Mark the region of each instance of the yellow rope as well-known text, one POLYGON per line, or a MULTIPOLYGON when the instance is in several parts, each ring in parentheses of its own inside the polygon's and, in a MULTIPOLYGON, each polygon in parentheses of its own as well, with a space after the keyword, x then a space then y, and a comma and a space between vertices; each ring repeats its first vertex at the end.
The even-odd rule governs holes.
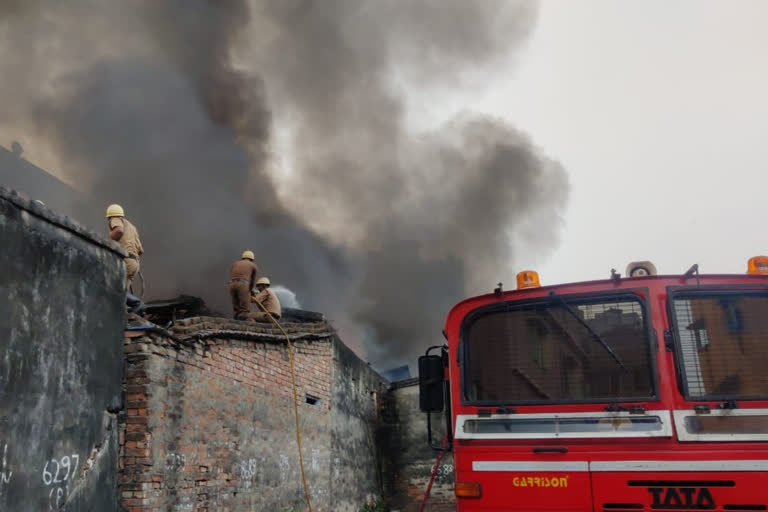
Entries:
POLYGON ((293 346, 289 336, 272 314, 259 302, 254 300, 259 307, 267 314, 272 321, 281 331, 285 336, 288 346, 290 366, 293 390, 296 430, 296 434, 299 456, 301 475, 305 493, 305 496, 308 508, 308 512, 312 512, 310 499, 310 495, 306 479, 303 461, 299 423, 298 402, 298 398, 295 374, 293 352, 293 346))

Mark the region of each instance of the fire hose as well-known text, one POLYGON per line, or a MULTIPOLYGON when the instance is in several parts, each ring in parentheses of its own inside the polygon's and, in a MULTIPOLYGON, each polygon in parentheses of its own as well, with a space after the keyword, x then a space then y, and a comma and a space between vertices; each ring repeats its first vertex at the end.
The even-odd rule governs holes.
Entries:
POLYGON ((289 336, 272 314, 258 301, 254 301, 261 309, 280 330, 286 339, 288 347, 293 393, 296 431, 296 437, 297 441, 301 475, 304 489, 308 512, 312 512, 312 508, 310 500, 310 495, 306 479, 301 446, 301 440, 299 424, 298 399, 293 352, 293 346, 289 336))
POLYGON ((436 461, 432 470, 429 482, 423 499, 420 507, 419 512, 423 512, 429 498, 432 486, 436 476, 437 471, 446 448, 448 440, 448 435, 446 434, 443 438, 441 444, 441 448, 437 456, 436 461))

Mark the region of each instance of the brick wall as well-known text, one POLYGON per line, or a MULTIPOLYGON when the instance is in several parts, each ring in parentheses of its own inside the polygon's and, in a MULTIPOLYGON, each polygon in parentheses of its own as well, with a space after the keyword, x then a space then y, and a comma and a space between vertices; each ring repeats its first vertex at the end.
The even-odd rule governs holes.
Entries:
MULTIPOLYGON (((159 330, 125 338, 125 407, 121 435, 120 489, 123 509, 133 512, 151 510, 201 511, 303 510, 304 496, 300 475, 288 354, 283 337, 275 327, 217 318, 200 317, 179 321, 169 334, 159 330)), ((283 324, 294 342, 304 465, 314 511, 358 510, 366 497, 380 495, 374 441, 377 427, 375 397, 385 382, 354 356, 358 364, 350 364, 348 352, 325 323, 283 324), (359 465, 353 479, 348 475, 349 460, 359 465)))

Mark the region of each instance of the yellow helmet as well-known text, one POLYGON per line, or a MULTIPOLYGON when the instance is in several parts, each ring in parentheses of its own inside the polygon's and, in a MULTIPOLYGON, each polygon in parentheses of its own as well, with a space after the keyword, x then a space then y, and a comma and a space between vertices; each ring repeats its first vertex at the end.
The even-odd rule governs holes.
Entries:
POLYGON ((247 250, 242 253, 241 259, 249 259, 253 261, 255 259, 253 251, 247 250))
POLYGON ((117 217, 124 217, 124 210, 120 205, 116 204, 111 204, 113 205, 109 205, 106 211, 106 218, 117 217))
POLYGON ((256 281, 256 285, 260 285, 259 284, 270 286, 270 280, 266 277, 261 277, 256 281))

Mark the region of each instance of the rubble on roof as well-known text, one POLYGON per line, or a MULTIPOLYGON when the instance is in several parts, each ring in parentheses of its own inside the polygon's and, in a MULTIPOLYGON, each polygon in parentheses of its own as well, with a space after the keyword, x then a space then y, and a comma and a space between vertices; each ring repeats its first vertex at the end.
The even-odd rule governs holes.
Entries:
POLYGON ((172 299, 153 301, 146 303, 144 319, 155 324, 150 330, 161 333, 183 344, 187 344, 208 338, 227 338, 260 341, 284 341, 283 329, 293 341, 298 340, 326 339, 334 336, 335 332, 321 313, 291 308, 283 308, 283 315, 279 321, 280 327, 270 323, 262 323, 251 321, 235 320, 210 311, 202 299, 193 296, 181 295, 172 299))
POLYGON ((169 330, 174 336, 184 339, 189 338, 201 339, 212 337, 222 337, 244 339, 284 339, 283 330, 287 333, 292 340, 299 339, 309 339, 326 338, 334 335, 333 328, 325 322, 289 322, 281 318, 280 325, 282 329, 271 323, 263 323, 213 317, 200 316, 176 321, 169 330))
MULTIPOLYGON (((181 295, 173 299, 159 300, 148 302, 144 305, 145 309, 144 317, 159 325, 166 325, 181 319, 204 316, 226 318, 224 315, 210 310, 201 298, 187 295, 181 295)), ((282 309, 281 324, 290 323, 322 323, 327 321, 322 313, 286 307, 282 309)))
POLYGON ((211 314, 203 300, 197 297, 185 295, 181 295, 175 298, 163 300, 152 301, 145 304, 145 317, 149 320, 160 325, 165 325, 176 320, 184 318, 211 314))

